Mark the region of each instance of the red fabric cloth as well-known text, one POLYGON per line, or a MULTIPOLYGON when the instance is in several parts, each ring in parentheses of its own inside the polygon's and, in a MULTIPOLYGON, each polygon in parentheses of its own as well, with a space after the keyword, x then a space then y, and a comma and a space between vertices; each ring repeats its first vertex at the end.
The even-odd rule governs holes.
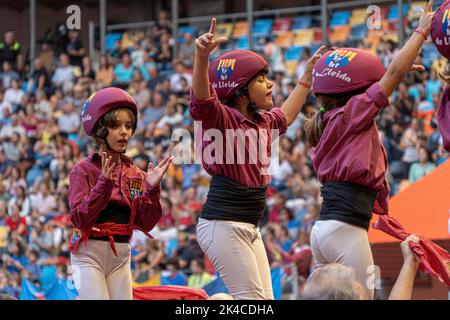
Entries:
POLYGON ((132 201, 130 220, 128 224, 118 224, 110 222, 99 224, 94 224, 90 229, 84 230, 78 230, 74 228, 76 231, 72 233, 72 237, 69 246, 70 251, 75 254, 77 250, 80 243, 84 241, 86 246, 88 240, 91 236, 96 237, 107 236, 114 254, 117 258, 117 254, 115 246, 114 237, 116 235, 127 235, 131 238, 133 234, 133 230, 138 230, 144 233, 148 238, 152 239, 153 237, 144 229, 134 223, 138 207, 148 200, 144 197, 137 197, 132 201), (77 235, 77 232, 81 233, 81 236, 77 235))
POLYGON ((192 288, 183 286, 167 285, 162 286, 157 286, 141 287, 133 288, 133 299, 136 300, 207 300, 208 296, 203 289, 192 288))
MULTIPOLYGON (((425 272, 436 278, 440 281, 450 286, 450 254, 445 250, 431 241, 417 234, 420 240, 420 243, 409 242, 409 244, 411 249, 419 260, 419 271, 425 272)), ((379 220, 371 226, 375 229, 380 230, 402 241, 406 239, 411 233, 407 232, 399 222, 395 218, 387 216, 380 216, 379 220)))

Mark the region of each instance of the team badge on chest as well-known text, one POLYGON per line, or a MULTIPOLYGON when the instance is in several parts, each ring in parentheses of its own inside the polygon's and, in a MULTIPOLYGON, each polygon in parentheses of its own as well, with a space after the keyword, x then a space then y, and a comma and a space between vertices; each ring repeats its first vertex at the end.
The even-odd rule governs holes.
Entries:
POLYGON ((130 179, 130 194, 133 200, 137 197, 142 196, 143 190, 143 184, 141 179, 130 179))

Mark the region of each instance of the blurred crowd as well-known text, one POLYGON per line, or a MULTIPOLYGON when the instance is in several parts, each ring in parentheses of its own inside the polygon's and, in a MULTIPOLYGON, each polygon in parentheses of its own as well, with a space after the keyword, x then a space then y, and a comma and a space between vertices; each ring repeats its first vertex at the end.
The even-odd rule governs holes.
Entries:
MULTIPOLYGON (((71 231, 67 198, 68 175, 73 165, 88 154, 93 145, 80 126, 80 113, 85 100, 99 88, 117 86, 130 92, 138 102, 139 122, 127 153, 141 169, 146 170, 149 160, 155 164, 171 152, 178 142, 171 139, 173 129, 183 128, 193 134, 193 122, 188 112, 189 90, 191 85, 195 35, 185 33, 176 57, 173 48, 177 43, 172 36, 170 19, 163 11, 152 28, 142 31, 129 31, 105 56, 95 52, 92 61, 77 31, 57 29, 53 34, 48 34, 40 41, 35 61, 27 61, 25 53, 12 30, 5 32, 0 47, 0 292, 19 298, 22 279, 26 278, 43 290, 48 290, 57 279, 70 277, 70 257, 67 244, 71 231)), ((272 269, 281 268, 284 293, 292 292, 294 284, 302 284, 310 272, 311 252, 309 245, 309 232, 320 211, 320 184, 316 177, 309 155, 310 147, 305 143, 304 123, 314 110, 315 98, 311 95, 296 120, 280 140, 279 165, 273 167, 273 176, 269 187, 266 212, 260 224, 272 269)), ((207 194, 210 177, 199 164, 172 164, 162 183, 161 203, 164 215, 152 233, 155 238, 151 241, 137 231, 132 240, 132 265, 134 285, 173 284, 202 288, 216 277, 213 267, 196 243, 195 226, 207 194)), ((382 112, 377 120, 381 139, 387 150, 390 165, 389 180, 393 195, 428 174, 448 158, 442 147, 442 141, 435 120, 435 114, 443 87, 438 75, 445 67, 446 61, 437 59, 423 72, 410 72, 391 99, 391 106, 382 112)), ((303 71, 311 52, 305 50, 296 67, 296 75, 290 76, 283 72, 283 55, 273 42, 268 41, 260 53, 271 63, 274 105, 280 106, 295 86, 296 79, 303 71)), ((375 51, 385 66, 389 64, 398 49, 395 42, 383 39, 377 48, 369 48, 363 40, 358 46, 375 51)))

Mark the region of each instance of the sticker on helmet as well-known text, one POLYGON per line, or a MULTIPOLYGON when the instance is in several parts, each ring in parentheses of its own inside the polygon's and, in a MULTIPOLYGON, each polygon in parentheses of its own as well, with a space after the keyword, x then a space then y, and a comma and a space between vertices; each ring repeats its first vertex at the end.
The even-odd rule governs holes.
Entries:
POLYGON ((235 65, 236 59, 221 59, 219 62, 217 69, 217 75, 220 80, 229 80, 233 72, 235 65))
POLYGON ((347 50, 337 49, 328 56, 325 62, 326 65, 330 67, 335 68, 343 67, 347 65, 357 56, 357 52, 351 51, 352 50, 347 50))

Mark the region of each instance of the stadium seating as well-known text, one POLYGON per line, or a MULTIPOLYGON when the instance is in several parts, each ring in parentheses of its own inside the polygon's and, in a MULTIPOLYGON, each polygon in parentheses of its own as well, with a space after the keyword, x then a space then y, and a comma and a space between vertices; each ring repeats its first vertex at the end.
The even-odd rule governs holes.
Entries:
POLYGON ((256 37, 269 37, 271 34, 273 22, 273 20, 269 19, 259 19, 254 22, 253 31, 253 35, 256 37))
POLYGON ((293 31, 310 28, 312 25, 312 16, 301 16, 294 18, 294 20, 292 28, 293 31))
POLYGON ((275 34, 275 35, 284 33, 290 31, 292 27, 293 22, 293 18, 277 18, 274 20, 272 32, 275 34))
POLYGON ((115 42, 119 40, 120 41, 122 37, 122 33, 117 33, 107 33, 106 36, 105 40, 106 44, 106 50, 114 50, 115 46, 115 42))

